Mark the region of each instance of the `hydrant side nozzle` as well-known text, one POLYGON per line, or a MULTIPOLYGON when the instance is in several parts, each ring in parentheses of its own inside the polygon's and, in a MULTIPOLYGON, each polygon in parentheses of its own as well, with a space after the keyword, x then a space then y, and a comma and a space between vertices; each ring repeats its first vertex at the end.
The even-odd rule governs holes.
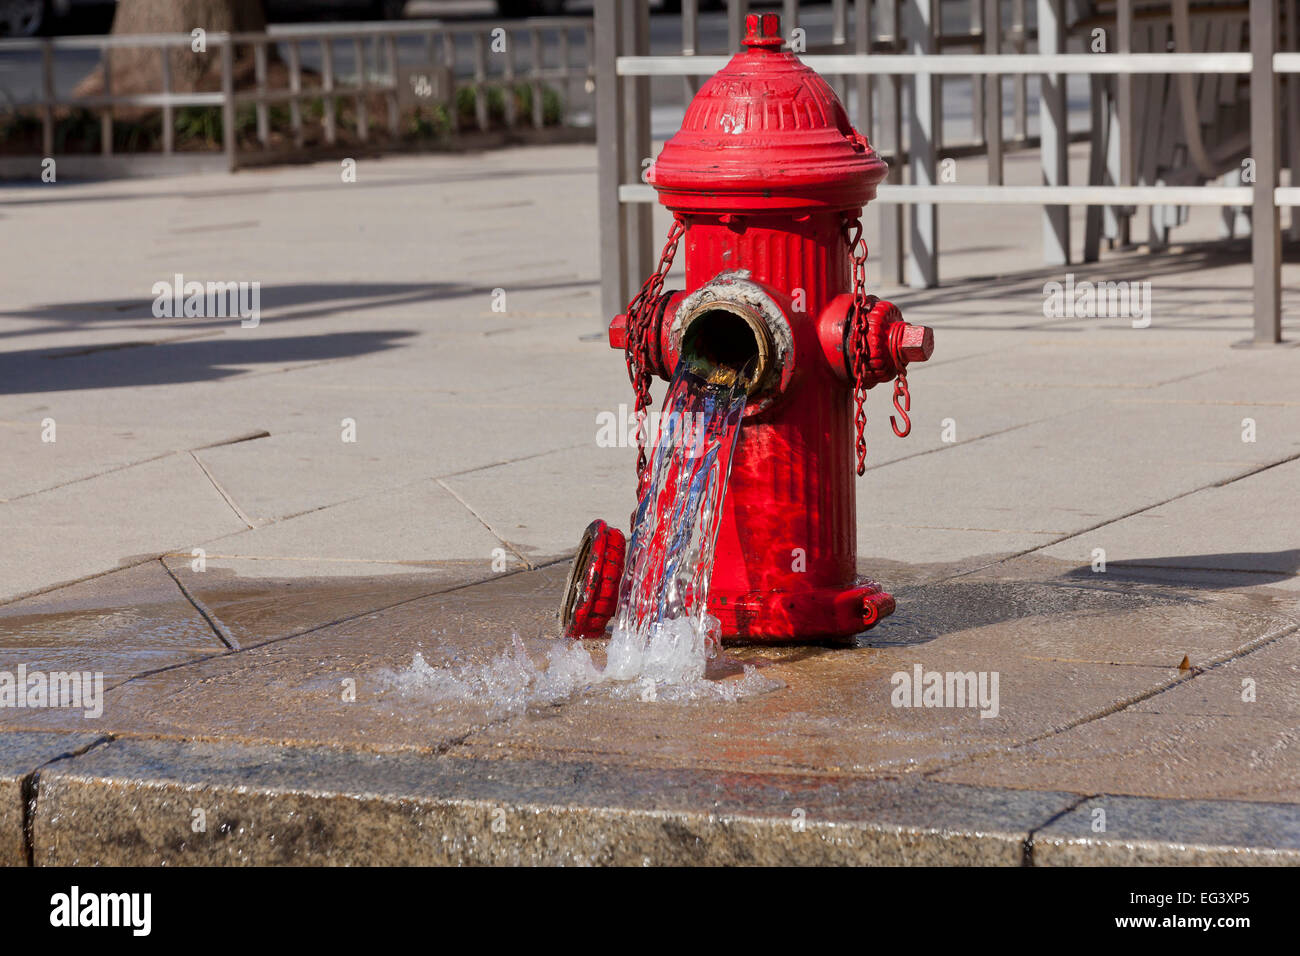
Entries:
POLYGON ((590 523, 584 532, 570 570, 559 612, 560 625, 564 636, 577 639, 601 637, 616 610, 626 551, 626 538, 622 532, 599 519, 590 523))
POLYGON ((608 329, 609 348, 617 350, 625 350, 627 343, 627 324, 628 318, 626 314, 618 314, 611 322, 608 329))
MULTIPOLYGON (((676 304, 684 294, 677 290, 668 290, 661 293, 651 309, 654 319, 646 345, 652 373, 664 378, 670 377, 674 363, 665 346, 669 339, 669 329, 676 304)), ((629 344, 628 314, 619 314, 612 319, 608 328, 609 348, 625 352, 629 344)))

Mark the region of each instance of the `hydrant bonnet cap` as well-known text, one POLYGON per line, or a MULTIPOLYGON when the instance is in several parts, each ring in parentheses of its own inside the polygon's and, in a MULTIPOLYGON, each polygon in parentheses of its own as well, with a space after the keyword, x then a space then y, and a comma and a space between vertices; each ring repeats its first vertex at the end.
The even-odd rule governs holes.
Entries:
POLYGON ((781 50, 779 18, 774 14, 748 15, 745 49, 702 86, 686 110, 681 129, 666 144, 646 176, 668 208, 689 213, 757 212, 815 208, 858 209, 875 196, 876 187, 889 169, 850 122, 844 108, 825 80, 791 53, 781 50))

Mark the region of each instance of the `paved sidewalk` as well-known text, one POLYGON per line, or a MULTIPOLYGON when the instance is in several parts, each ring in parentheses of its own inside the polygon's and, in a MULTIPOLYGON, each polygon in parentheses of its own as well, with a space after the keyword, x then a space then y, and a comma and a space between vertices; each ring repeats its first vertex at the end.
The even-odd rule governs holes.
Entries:
MULTIPOLYGON (((598 446, 596 415, 632 401, 622 361, 602 341, 592 148, 580 146, 362 162, 352 185, 330 164, 201 178, 0 188, 6 280, 0 292, 0 674, 81 670, 104 674, 104 711, 0 706, 0 862, 551 862, 1300 863, 1300 350, 1232 348, 1248 336, 1250 271, 1245 246, 1211 247, 1215 215, 1201 210, 1170 253, 1042 269, 1037 210, 944 210, 944 287, 931 291, 879 288, 937 334, 935 357, 912 374, 913 435, 893 438, 884 389, 869 402, 869 473, 859 481, 859 564, 897 595, 899 610, 852 648, 736 648, 728 654, 784 686, 737 702, 668 703, 596 693, 522 710, 401 692, 390 675, 409 672, 417 651, 430 665, 483 670, 518 638, 538 660, 550 649, 566 560, 592 517, 625 526, 634 498, 633 450, 598 446), (1074 280, 1151 281, 1151 328, 1135 329, 1127 318, 1045 318, 1044 284, 1074 280), (261 282, 261 323, 249 329, 230 317, 154 318, 154 284, 185 280, 261 282), (997 673, 997 709, 893 707, 894 674, 925 671, 997 673)), ((1295 314, 1300 270, 1287 264, 1285 312, 1295 314)), ((1016 154, 1010 176, 1032 179, 1034 157, 1016 154)), ((711 677, 734 682, 740 666, 719 666, 711 677)))

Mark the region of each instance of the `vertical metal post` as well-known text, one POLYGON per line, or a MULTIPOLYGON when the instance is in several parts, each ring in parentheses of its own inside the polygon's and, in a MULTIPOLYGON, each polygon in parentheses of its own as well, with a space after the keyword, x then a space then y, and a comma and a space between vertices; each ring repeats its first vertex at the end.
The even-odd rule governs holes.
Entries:
MULTIPOLYGON (((1291 184, 1300 184, 1300 74, 1287 74, 1285 82, 1287 95, 1286 109, 1288 134, 1286 164, 1291 170, 1291 184)), ((1289 51, 1300 51, 1300 4, 1295 0, 1287 0, 1286 11, 1287 28, 1285 49, 1289 51)), ((1291 206, 1288 235, 1291 240, 1300 239, 1300 209, 1291 206)))
POLYGON ((359 37, 354 40, 354 54, 356 62, 357 78, 356 107, 356 131, 359 142, 368 142, 369 134, 369 124, 367 100, 368 84, 364 40, 359 37))
POLYGON ((474 54, 474 89, 476 120, 480 131, 486 132, 489 127, 489 123, 486 84, 487 71, 486 62, 486 36, 482 33, 476 33, 473 38, 474 54))
POLYGON ((460 129, 456 74, 457 60, 455 40, 452 33, 448 31, 442 34, 442 49, 443 65, 446 69, 445 75, 451 87, 446 92, 448 108, 448 117, 450 129, 454 133, 460 129))
POLYGON ((255 105, 257 137, 262 147, 266 149, 269 145, 269 111, 266 100, 267 84, 267 52, 265 42, 258 42, 254 42, 255 77, 257 100, 255 105))
MULTIPOLYGON (((883 281, 889 284, 902 284, 905 278, 904 239, 904 222, 906 207, 901 204, 881 204, 879 233, 882 253, 879 257, 883 281)), ((888 181, 901 185, 905 180, 903 121, 903 79, 898 75, 890 75, 887 89, 882 97, 881 122, 882 130, 886 130, 893 161, 888 181)), ((893 53, 901 52, 900 23, 900 0, 885 0, 889 13, 889 34, 893 53)))
POLYGON ((1272 61, 1277 47, 1277 19, 1273 0, 1249 0, 1249 30, 1252 65, 1250 84, 1250 122, 1252 158, 1255 162, 1251 232, 1254 299, 1254 343, 1268 344, 1281 342, 1280 280, 1281 250, 1278 209, 1273 192, 1278 185, 1279 127, 1277 84, 1272 61))
POLYGON ((627 300, 623 294, 628 285, 627 241, 618 194, 624 162, 624 142, 621 127, 621 82, 616 72, 616 62, 621 47, 623 4, 597 2, 594 13, 593 61, 596 69, 596 105, 598 217, 600 247, 601 307, 604 323, 624 310, 627 300))
MULTIPOLYGON (((1060 74, 1043 74, 1040 79, 1040 107, 1039 114, 1043 184, 1049 186, 1063 186, 1068 184, 1068 135, 1064 76, 1060 74)), ((1043 243, 1044 261, 1049 264, 1068 264, 1070 260, 1069 225, 1069 206, 1044 206, 1043 213, 1043 243)), ((1063 0, 1037 0, 1039 53, 1047 55, 1064 53, 1063 0)))
MULTIPOLYGON (((1018 74, 1013 81, 1014 136, 1017 141, 1023 143, 1027 137, 1027 78, 1025 74, 1018 74)), ((1018 54, 1024 54, 1027 48, 1026 35, 1026 13, 1025 0, 1012 0, 1012 11, 1013 51, 1018 54)))
MULTIPOLYGON (((937 115, 934 78, 925 74, 914 74, 909 84, 908 117, 909 121, 908 150, 912 185, 936 186, 936 133, 937 115)), ((937 251, 938 229, 937 207, 931 203, 912 205, 909 210, 909 245, 907 259, 907 281, 913 288, 928 288, 938 285, 937 251)), ((903 33, 909 52, 915 55, 933 54, 935 50, 934 23, 938 0, 905 0, 903 8, 903 33)))
MULTIPOLYGON (((1118 158, 1118 185, 1131 186, 1134 182, 1133 82, 1131 75, 1121 74, 1116 77, 1116 106, 1118 117, 1118 142, 1115 148, 1118 158)), ((1117 52, 1128 55, 1132 50, 1133 28, 1133 0, 1117 0, 1117 52)), ((1127 207, 1120 212, 1117 225, 1118 241, 1121 246, 1129 245, 1132 214, 1127 207)))
MULTIPOLYGON (((875 138, 873 107, 872 99, 873 89, 872 77, 867 74, 860 74, 855 77, 855 89, 857 101, 857 123, 859 131, 871 140, 875 138)), ((855 52, 863 55, 870 54, 872 43, 871 16, 871 0, 855 0, 855 52)))
MULTIPOLYGON (((847 0, 832 0, 832 44, 834 53, 843 53, 847 44, 847 0)), ((845 76, 841 74, 832 77, 832 85, 837 95, 847 108, 848 100, 845 76)), ((869 137, 869 130, 864 129, 860 131, 869 137)))
POLYGON ((326 36, 322 41, 322 72, 323 118, 324 131, 327 144, 335 145, 337 141, 337 103, 333 94, 335 86, 334 54, 332 41, 326 36))
POLYGON ((728 46, 727 53, 739 52, 741 47, 741 40, 744 35, 744 25, 746 16, 748 12, 748 0, 727 0, 728 20, 728 46))
MULTIPOLYGON (((974 142, 984 142, 987 132, 986 105, 987 84, 985 75, 971 75, 972 112, 972 135, 974 142)), ((980 32, 982 40, 986 40, 986 0, 969 0, 970 19, 970 33, 980 32)), ((944 33, 941 2, 939 9, 939 17, 936 31, 941 37, 944 33)), ((942 120, 944 114, 941 106, 939 115, 942 120)))
POLYGON ((301 103, 299 98, 302 90, 301 59, 300 41, 294 40, 288 44, 289 76, 290 91, 293 94, 289 104, 291 127, 295 148, 302 148, 304 142, 301 103))
POLYGON ((226 35, 222 40, 221 55, 222 117, 223 147, 227 162, 228 171, 234 172, 237 167, 236 144, 236 109, 234 89, 234 47, 230 36, 226 35))
MULTIPOLYGON (((682 56, 693 56, 699 52, 698 11, 698 0, 682 0, 681 9, 682 35, 682 56)), ((698 90, 700 85, 698 76, 685 76, 683 80, 684 98, 687 103, 698 90)))
POLYGON ((503 75, 502 79, 505 120, 508 129, 514 129, 518 122, 515 97, 515 83, 516 69, 514 39, 511 35, 509 28, 502 28, 506 30, 505 36, 506 42, 504 53, 503 75))
MULTIPOLYGON (((650 77, 635 77, 624 81, 624 123, 622 128, 625 138, 623 182, 641 182, 645 161, 651 158, 650 129, 650 77)), ((649 273, 654 266, 653 204, 636 203, 624 205, 625 225, 628 235, 628 260, 633 285, 649 273)), ((623 49, 627 55, 645 56, 649 49, 649 12, 647 4, 639 3, 624 18, 621 24, 624 36, 623 49)), ((624 291, 625 302, 631 295, 633 290, 630 285, 624 291)))
POLYGON ((387 95, 388 117, 388 131, 391 138, 395 141, 400 135, 400 116, 397 87, 399 72, 397 41, 395 35, 389 34, 384 37, 385 57, 388 67, 386 84, 391 88, 387 95))
POLYGON ((112 75, 110 51, 106 48, 101 48, 101 54, 103 65, 104 91, 103 96, 110 102, 102 108, 101 117, 101 151, 104 156, 112 155, 113 125, 113 109, 111 104, 112 90, 112 75))
POLYGON ((531 117, 533 126, 538 129, 544 127, 544 86, 541 78, 543 69, 544 50, 541 31, 535 27, 530 32, 530 53, 532 61, 532 90, 531 117))
MULTIPOLYGON (((162 106, 162 148, 164 155, 171 155, 174 150, 175 124, 174 117, 174 109, 169 101, 162 106)), ((162 78, 162 92, 169 97, 173 91, 173 77, 171 55, 171 49, 166 46, 160 46, 162 78)))
MULTIPOLYGON (((1002 77, 996 73, 984 76, 985 122, 984 136, 987 146, 987 177, 989 185, 1002 185, 1004 180, 1003 171, 1002 108, 1002 77)), ((984 53, 990 55, 996 55, 1000 52, 1001 38, 1001 9, 1000 0, 983 0, 984 53)))
POLYGON ((42 59, 42 147, 44 157, 52 157, 54 150, 54 106, 55 96, 53 42, 50 38, 45 38, 41 41, 42 59))

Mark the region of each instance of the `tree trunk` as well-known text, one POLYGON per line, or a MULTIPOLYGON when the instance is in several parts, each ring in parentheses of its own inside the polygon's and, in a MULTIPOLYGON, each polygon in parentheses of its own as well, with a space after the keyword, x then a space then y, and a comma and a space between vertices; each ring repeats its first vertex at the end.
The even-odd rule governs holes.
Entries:
MULTIPOLYGON (((146 34, 191 34, 200 27, 208 34, 227 32, 260 32, 265 30, 267 21, 263 0, 119 0, 111 32, 115 35, 146 34)), ((162 92, 161 50, 143 47, 109 50, 107 61, 111 69, 112 89, 115 93, 162 92)), ((219 89, 220 85, 220 48, 209 43, 206 52, 193 52, 190 47, 171 50, 172 92, 219 89)), ((76 95, 95 95, 104 91, 102 68, 98 68, 76 88, 76 95)), ((251 61, 251 50, 236 50, 238 58, 251 61)), ((268 47, 268 60, 275 60, 275 47, 268 47)), ((236 72, 246 74, 249 68, 245 61, 236 72)))

